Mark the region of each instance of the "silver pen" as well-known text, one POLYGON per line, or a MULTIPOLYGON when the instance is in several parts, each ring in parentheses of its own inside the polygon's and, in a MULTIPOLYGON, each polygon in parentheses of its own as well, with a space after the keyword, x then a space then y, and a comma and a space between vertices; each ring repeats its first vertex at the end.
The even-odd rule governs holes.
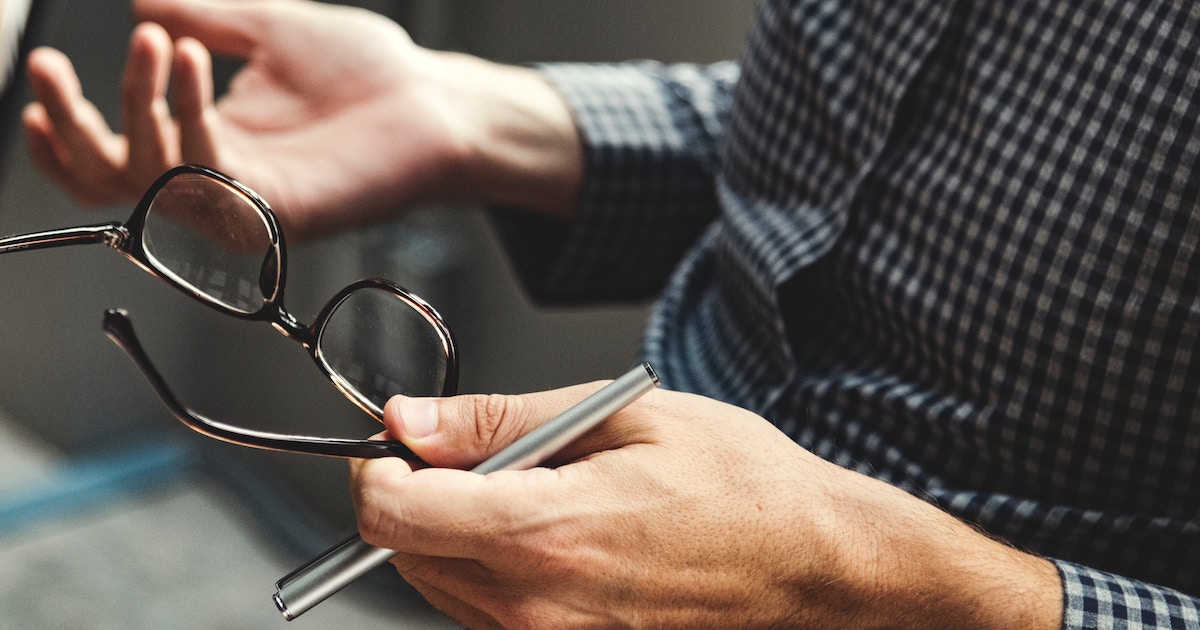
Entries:
MULTIPOLYGON (((643 363, 540 427, 534 430, 471 470, 482 475, 503 470, 516 470, 534 467, 607 418, 659 385, 658 376, 648 363, 643 363)), ((293 620, 377 566, 387 562, 395 555, 395 551, 371 546, 355 535, 325 552, 276 582, 275 604, 286 620, 293 620)))

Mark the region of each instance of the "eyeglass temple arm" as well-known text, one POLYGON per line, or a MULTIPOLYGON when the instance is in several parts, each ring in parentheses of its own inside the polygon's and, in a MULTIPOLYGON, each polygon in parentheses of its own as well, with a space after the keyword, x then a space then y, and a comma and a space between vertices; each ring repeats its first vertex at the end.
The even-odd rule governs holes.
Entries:
POLYGON ((110 309, 105 312, 103 328, 107 336, 131 358, 150 383, 169 410, 184 424, 200 433, 223 441, 256 448, 347 458, 399 457, 411 461, 421 462, 410 449, 399 442, 388 441, 339 439, 279 434, 245 429, 211 420, 193 412, 182 405, 153 365, 137 338, 127 312, 119 309, 110 309))
POLYGON ((97 225, 58 229, 10 236, 0 237, 0 254, 15 251, 41 249, 78 244, 103 243, 115 246, 127 237, 127 231, 121 223, 112 222, 97 225))

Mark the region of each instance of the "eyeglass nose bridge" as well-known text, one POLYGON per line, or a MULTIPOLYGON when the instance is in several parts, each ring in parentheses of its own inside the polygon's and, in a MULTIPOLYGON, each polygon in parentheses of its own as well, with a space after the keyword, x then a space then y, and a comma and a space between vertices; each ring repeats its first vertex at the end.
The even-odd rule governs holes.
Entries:
POLYGON ((268 321, 275 330, 287 338, 300 343, 307 348, 311 349, 316 340, 314 327, 303 324, 280 304, 268 303, 268 309, 271 314, 268 321))

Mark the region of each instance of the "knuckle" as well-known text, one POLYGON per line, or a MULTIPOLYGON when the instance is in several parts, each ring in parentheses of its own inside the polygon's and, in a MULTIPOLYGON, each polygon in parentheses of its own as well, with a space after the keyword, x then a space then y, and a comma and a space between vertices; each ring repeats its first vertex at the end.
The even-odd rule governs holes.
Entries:
POLYGON ((394 479, 379 467, 367 462, 356 467, 352 475, 351 494, 352 502, 355 510, 359 533, 365 542, 382 546, 382 542, 394 535, 398 520, 393 511, 394 507, 389 499, 395 491, 394 479))
POLYGON ((376 543, 383 537, 384 521, 383 514, 377 503, 373 500, 370 492, 360 491, 355 492, 354 501, 358 531, 363 540, 372 544, 376 543))
POLYGON ((357 526, 359 534, 363 541, 376 546, 386 546, 381 543, 385 538, 385 529, 384 525, 385 521, 380 511, 369 507, 361 508, 357 515, 357 526))
POLYGON ((521 434, 521 425, 523 424, 524 406, 519 397, 497 394, 488 394, 472 397, 473 407, 472 412, 475 419, 475 439, 477 446, 488 452, 504 447, 521 434))

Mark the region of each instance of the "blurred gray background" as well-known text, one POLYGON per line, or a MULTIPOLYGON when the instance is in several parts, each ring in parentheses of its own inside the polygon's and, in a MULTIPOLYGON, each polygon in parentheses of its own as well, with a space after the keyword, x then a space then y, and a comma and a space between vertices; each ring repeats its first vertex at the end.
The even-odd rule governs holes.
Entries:
MULTIPOLYGON (((107 307, 127 307, 149 351, 185 402, 205 414, 272 430, 358 437, 377 431, 374 423, 336 392, 299 347, 265 326, 239 322, 199 305, 102 246, 10 254, 0 259, 0 425, 4 447, 0 449, 0 628, 44 627, 264 627, 212 602, 235 587, 229 562, 274 563, 287 569, 353 530, 344 461, 250 450, 207 439, 177 426, 131 363, 100 331, 101 314, 107 307), (109 559, 97 556, 94 565, 70 565, 90 548, 115 546, 122 555, 148 557, 159 570, 114 571, 128 582, 153 582, 160 591, 175 576, 182 590, 206 594, 209 610, 198 604, 191 624, 164 621, 150 604, 135 600, 76 624, 46 612, 71 603, 64 593, 45 594, 47 604, 16 604, 47 588, 104 582, 109 559), (162 570, 169 558, 186 558, 190 573, 162 570), (224 550, 216 564, 208 552, 216 545, 224 550)), ((435 304, 455 333, 461 354, 461 392, 524 392, 617 376, 634 362, 647 304, 627 304, 565 309, 534 308, 520 290, 480 208, 427 208, 391 225, 289 249, 287 306, 306 321, 341 287, 360 277, 381 276, 395 280, 435 304)), ((366 0, 353 3, 390 16, 407 28, 418 43, 518 63, 547 60, 615 61, 638 58, 705 62, 737 56, 751 15, 752 0, 624 0, 614 1, 366 0)), ((39 38, 71 56, 88 95, 115 125, 120 74, 132 21, 127 0, 60 0, 58 21, 39 38)), ((127 218, 131 206, 82 210, 32 169, 20 135, 5 121, 0 197, 0 235, 127 218)), ((249 582, 250 599, 269 609, 270 583, 281 575, 273 566, 249 582)), ((394 589, 389 574, 372 576, 376 585, 394 589)), ((95 592, 95 602, 131 596, 95 592)), ((323 627, 307 616, 294 624, 323 627)), ((371 600, 370 585, 359 589, 362 599, 371 600)))

